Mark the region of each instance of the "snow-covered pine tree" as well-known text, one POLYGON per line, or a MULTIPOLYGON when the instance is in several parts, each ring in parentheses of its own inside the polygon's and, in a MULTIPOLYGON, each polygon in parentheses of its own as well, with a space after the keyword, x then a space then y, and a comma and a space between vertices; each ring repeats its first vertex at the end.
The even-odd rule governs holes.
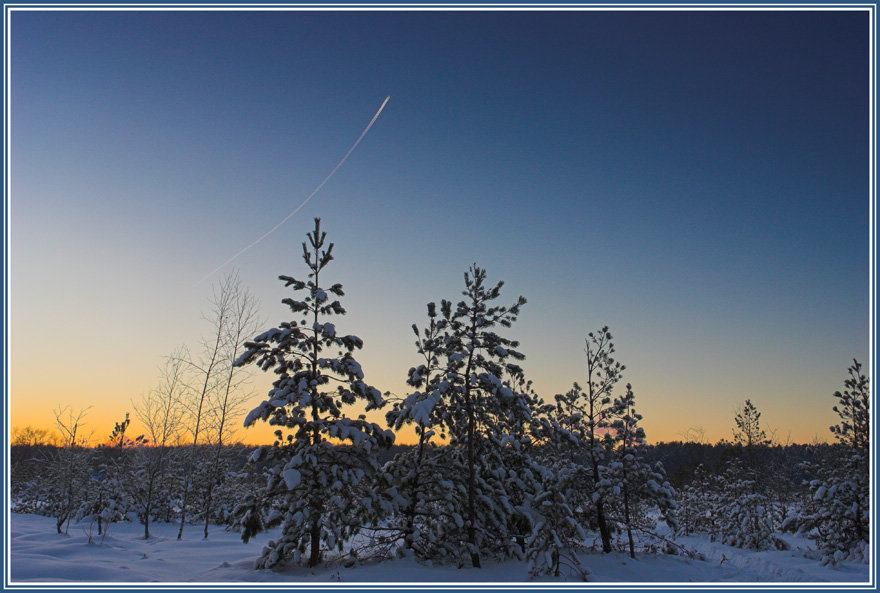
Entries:
POLYGON ((756 487, 753 473, 745 469, 741 459, 734 458, 729 460, 725 470, 715 483, 716 491, 707 495, 713 504, 711 511, 714 518, 715 536, 723 543, 737 547, 758 550, 787 550, 789 545, 775 534, 772 501, 756 487))
POLYGON ((854 358, 853 363, 848 369, 849 376, 844 382, 845 389, 841 392, 837 390, 833 395, 839 402, 832 408, 841 419, 840 423, 829 428, 838 441, 856 452, 866 452, 870 446, 870 386, 868 378, 862 372, 862 365, 854 358))
POLYGON ((635 411, 635 397, 631 386, 628 382, 625 394, 615 399, 611 407, 610 429, 614 440, 614 456, 603 475, 603 489, 607 498, 617 509, 616 514, 621 527, 626 533, 630 557, 635 558, 634 530, 650 533, 657 523, 648 513, 657 508, 660 517, 674 530, 677 526, 674 513, 675 507, 675 491, 665 478, 665 471, 659 462, 652 467, 646 460, 646 441, 644 429, 638 424, 643 416, 635 411))
MULTIPOLYGON (((96 524, 98 531, 97 535, 103 536, 105 525, 116 519, 114 515, 106 497, 107 483, 107 477, 97 457, 101 454, 100 447, 92 451, 95 461, 99 464, 97 469, 91 472, 84 488, 84 495, 79 508, 75 514, 76 522, 86 521, 92 525, 96 524)), ((91 541, 91 527, 88 534, 91 541)))
POLYGON ((341 284, 322 285, 321 273, 333 259, 331 242, 325 249, 325 236, 316 217, 314 229, 303 244, 303 258, 309 270, 308 280, 299 280, 289 276, 280 276, 281 280, 296 293, 304 291, 304 296, 286 298, 282 301, 298 319, 281 323, 279 327, 268 330, 245 344, 246 350, 234 364, 254 363, 264 371, 273 370, 278 377, 265 400, 246 416, 245 427, 261 419, 278 428, 274 446, 258 449, 254 459, 266 465, 269 480, 263 495, 275 512, 263 521, 255 516, 252 504, 242 535, 245 542, 259 529, 281 524, 281 536, 265 547, 257 567, 268 568, 290 561, 298 562, 308 549, 308 564, 315 567, 322 559, 322 548, 342 550, 343 544, 376 515, 379 497, 363 490, 368 476, 377 469, 376 449, 393 443, 393 433, 367 421, 362 413, 356 418, 347 417, 345 409, 363 400, 368 411, 386 403, 379 391, 365 383, 361 367, 351 353, 363 346, 362 340, 356 336, 339 334, 334 324, 325 319, 332 315, 342 315, 346 312, 337 298, 344 295, 341 284), (292 431, 285 436, 282 429, 292 431))
POLYGON ((182 433, 169 448, 165 470, 158 484, 154 507, 154 518, 165 523, 173 523, 179 520, 183 502, 184 470, 186 450, 181 439, 182 433))
MULTIPOLYGON (((444 402, 433 409, 450 436, 449 461, 461 465, 464 471, 444 476, 466 493, 463 544, 473 567, 480 567, 481 544, 492 541, 495 553, 515 555, 515 545, 507 531, 509 516, 516 512, 511 503, 508 489, 510 476, 506 466, 508 457, 523 447, 511 428, 531 416, 529 398, 513 390, 503 378, 519 368, 512 360, 521 360, 525 357, 515 350, 519 342, 501 336, 493 330, 497 325, 508 329, 516 319, 525 300, 522 296, 510 307, 492 304, 499 297, 503 281, 492 287, 486 286, 486 271, 474 265, 465 274, 464 299, 454 307, 450 301, 441 301, 442 370, 427 389, 444 402)), ((458 523, 463 520, 456 512, 452 518, 458 523)))
POLYGON ((579 496, 587 474, 583 466, 575 462, 574 456, 580 445, 577 437, 566 426, 570 419, 561 415, 559 408, 553 404, 541 405, 531 425, 533 440, 531 456, 534 461, 534 472, 538 475, 539 485, 529 505, 531 532, 526 542, 526 555, 529 561, 530 575, 534 577, 544 574, 560 576, 560 569, 564 564, 584 578, 588 571, 582 568, 575 553, 587 537, 580 523, 576 508, 585 501, 579 496))
POLYGON ((48 507, 54 485, 47 480, 47 469, 54 463, 56 436, 44 428, 36 428, 29 425, 23 428, 18 427, 12 428, 8 461, 9 481, 8 501, 12 512, 45 515, 52 511, 48 507), (53 438, 49 441, 50 433, 53 438))
POLYGON ((524 558, 528 552, 527 539, 533 532, 533 514, 530 509, 536 496, 542 492, 542 477, 546 472, 546 465, 542 463, 540 451, 534 439, 533 427, 541 410, 547 408, 534 390, 530 380, 526 380, 523 369, 515 364, 509 364, 507 380, 510 388, 521 396, 523 404, 507 417, 506 424, 506 443, 499 443, 499 449, 506 472, 504 491, 508 504, 516 511, 507 513, 507 530, 514 538, 516 545, 512 550, 514 555, 519 558, 524 558))
POLYGON ((247 463, 255 449, 236 444, 223 446, 217 468, 209 473, 215 475, 222 471, 222 480, 213 485, 212 502, 209 515, 206 507, 206 524, 224 525, 227 530, 241 531, 243 526, 240 522, 241 516, 235 513, 247 501, 257 501, 266 479, 257 463, 247 463))
POLYGON ((432 562, 461 562, 465 526, 462 514, 466 504, 466 490, 462 481, 455 477, 464 475, 464 460, 462 451, 452 446, 426 441, 421 462, 417 462, 418 445, 403 450, 379 472, 375 488, 392 510, 383 527, 369 534, 370 540, 365 549, 372 548, 371 556, 383 558, 414 553, 418 558, 432 562))
POLYGON ((862 372, 862 365, 856 359, 848 370, 849 377, 844 381, 845 389, 834 393, 837 403, 833 408, 840 418, 840 423, 829 428, 842 449, 838 461, 819 469, 817 478, 810 482, 810 499, 800 515, 788 521, 815 541, 823 563, 827 564, 847 560, 865 561, 869 558, 870 522, 870 492, 869 467, 870 439, 869 380, 862 372))
POLYGON ((130 504, 124 485, 131 473, 126 448, 141 442, 143 435, 133 440, 124 435, 131 421, 127 412, 122 422, 116 422, 106 444, 102 444, 92 450, 94 469, 91 473, 87 495, 77 514, 77 521, 87 520, 97 524, 98 535, 104 535, 110 524, 123 519, 130 504))
POLYGON ((451 482, 443 478, 449 459, 433 439, 442 428, 439 424, 440 413, 436 408, 443 405, 440 391, 420 390, 434 384, 439 369, 442 344, 436 304, 432 302, 427 305, 429 324, 420 332, 416 323, 411 327, 416 336, 415 346, 425 362, 409 369, 407 384, 417 389, 400 401, 394 402, 393 407, 386 415, 388 426, 398 431, 405 425, 412 425, 418 438, 417 446, 405 449, 383 468, 382 476, 385 481, 381 486, 394 507, 402 529, 403 545, 423 558, 444 559, 455 555, 456 550, 446 548, 451 540, 443 531, 444 517, 452 516, 462 505, 451 482))
POLYGON ((767 448, 771 442, 761 424, 760 420, 761 414, 748 397, 734 416, 735 426, 733 430, 734 438, 734 443, 742 447, 742 470, 748 474, 744 477, 749 480, 753 487, 755 493, 767 494, 762 486, 764 475, 764 467, 767 457, 767 448))
POLYGON ((760 424, 760 413, 748 398, 734 417, 735 425, 733 429, 735 444, 730 450, 733 457, 727 461, 722 472, 703 485, 710 489, 704 494, 712 518, 711 523, 712 535, 727 545, 757 550, 788 549, 788 544, 774 533, 782 518, 782 507, 768 496, 763 481, 762 464, 767 455, 769 440, 760 424))
POLYGON ((603 553, 611 552, 611 535, 606 516, 605 505, 600 487, 603 472, 608 460, 608 450, 603 444, 603 434, 608 425, 613 386, 620 380, 625 366, 613 358, 615 349, 609 328, 605 326, 596 332, 590 332, 585 340, 585 349, 587 368, 587 391, 583 390, 576 382, 568 393, 555 396, 557 403, 563 413, 574 421, 573 428, 581 444, 582 452, 590 472, 587 487, 590 494, 593 519, 601 534, 603 553))
POLYGON ((719 489, 714 485, 718 477, 708 473, 701 463, 696 468, 690 481, 676 490, 677 496, 676 512, 677 526, 677 533, 686 536, 696 533, 712 534, 716 532, 713 511, 712 498, 719 489))

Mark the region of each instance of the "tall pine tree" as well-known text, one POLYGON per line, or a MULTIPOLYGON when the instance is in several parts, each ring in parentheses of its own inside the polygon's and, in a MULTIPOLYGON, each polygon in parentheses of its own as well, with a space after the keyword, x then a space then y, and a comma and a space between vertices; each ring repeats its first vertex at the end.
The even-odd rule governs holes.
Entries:
POLYGON ((395 430, 399 430, 405 425, 412 425, 418 438, 416 446, 404 450, 383 468, 387 478, 382 486, 396 511, 397 525, 402 530, 403 544, 407 550, 412 550, 421 557, 438 559, 455 556, 457 551, 443 532, 444 517, 452 516, 461 504, 453 483, 443 479, 443 473, 452 473, 448 466, 449 456, 442 453, 434 439, 438 430, 443 431, 441 393, 429 387, 435 384, 440 367, 442 349, 436 304, 432 302, 428 304, 428 325, 420 332, 416 324, 411 325, 416 337, 415 345, 424 362, 409 369, 407 384, 416 389, 394 405, 386 415, 387 424, 395 430))
POLYGON ((253 459, 267 467, 268 481, 262 500, 272 510, 264 520, 259 514, 259 500, 244 506, 246 518, 242 535, 246 542, 258 530, 280 524, 281 536, 266 547, 257 567, 272 567, 291 560, 298 562, 308 550, 308 566, 322 562, 323 548, 342 551, 344 543, 376 515, 377 498, 364 490, 371 473, 377 469, 376 448, 392 444, 394 434, 360 416, 352 418, 345 411, 361 400, 369 411, 385 404, 379 391, 365 383, 363 371, 351 353, 364 345, 360 337, 339 334, 327 317, 346 313, 337 297, 343 297, 342 284, 325 285, 321 272, 333 259, 331 243, 325 247, 326 233, 322 232, 318 218, 303 245, 303 258, 309 270, 307 281, 287 276, 278 277, 298 296, 282 299, 296 318, 265 332, 245 344, 246 351, 235 364, 254 363, 264 371, 273 370, 278 377, 265 400, 246 416, 246 427, 261 419, 278 428, 274 445, 260 449, 253 459))
POLYGON ((474 265, 464 275, 465 284, 464 297, 453 309, 450 301, 442 301, 445 372, 436 387, 447 397, 446 419, 452 444, 464 450, 464 467, 466 478, 466 542, 472 565, 480 568, 480 549, 485 542, 505 540, 507 516, 512 510, 507 504, 505 488, 505 469, 500 450, 505 446, 516 446, 508 437, 510 424, 529 415, 528 400, 521 394, 514 392, 502 377, 522 372, 512 360, 521 360, 525 357, 516 350, 518 342, 502 337, 494 331, 495 326, 510 327, 526 300, 520 296, 512 306, 495 305, 504 282, 487 287, 485 270, 474 265))
POLYGON ((414 326, 417 348, 425 363, 410 369, 407 383, 418 389, 399 402, 387 416, 389 424, 398 429, 404 424, 413 424, 420 441, 411 451, 402 452, 386 469, 395 488, 385 488, 403 520, 405 545, 421 556, 463 562, 462 556, 469 556, 471 566, 480 567, 482 542, 495 541, 492 551, 498 555, 523 555, 530 526, 529 517, 523 506, 535 482, 523 448, 529 439, 526 428, 535 399, 517 361, 522 359, 517 342, 498 335, 493 328, 511 326, 525 300, 521 297, 509 308, 491 303, 500 296, 501 283, 488 288, 485 271, 475 266, 465 274, 465 298, 455 306, 449 301, 442 301, 439 316, 434 302, 428 305, 429 323, 422 333, 414 326), (436 432, 450 443, 439 450, 430 443, 436 432))
POLYGON ((655 522, 650 513, 655 508, 659 510, 660 517, 674 530, 678 527, 674 516, 675 504, 675 491, 665 479, 665 471, 659 462, 653 466, 646 459, 646 439, 643 427, 639 425, 642 415, 635 411, 635 398, 631 385, 627 383, 625 395, 615 398, 612 406, 613 419, 610 426, 615 445, 614 456, 604 475, 604 490, 609 493, 606 497, 616 503, 618 520, 626 534, 630 557, 635 558, 634 530, 641 530, 649 533, 655 522))
POLYGON ((556 401, 561 413, 572 420, 572 429, 577 435, 589 472, 587 487, 590 492, 590 503, 593 513, 589 523, 595 522, 601 537, 603 552, 611 552, 611 533, 606 515, 604 495, 600 485, 609 454, 605 443, 611 414, 612 390, 620 379, 625 366, 614 359, 615 346, 609 328, 605 326, 598 331, 589 333, 585 341, 585 349, 587 368, 587 389, 583 390, 576 382, 566 394, 556 395, 556 401))

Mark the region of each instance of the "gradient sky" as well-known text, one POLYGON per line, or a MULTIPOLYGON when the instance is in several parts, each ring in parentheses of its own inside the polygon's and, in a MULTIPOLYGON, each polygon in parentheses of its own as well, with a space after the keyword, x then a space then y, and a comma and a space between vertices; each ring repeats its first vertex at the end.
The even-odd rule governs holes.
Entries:
MULTIPOLYGON (((339 330, 365 339, 360 359, 370 384, 403 395, 407 369, 418 362, 409 325, 423 322, 427 301, 459 297, 466 268, 475 261, 504 284, 503 302, 522 294, 529 301, 509 335, 521 340, 527 374, 546 399, 584 380, 583 340, 587 331, 610 325, 650 441, 678 439, 689 427, 702 427, 708 441, 731 437, 734 410, 750 397, 780 441, 828 440, 833 390, 840 389, 852 357, 869 362, 869 20, 867 11, 421 12, 13 12, 11 19, 11 119, 10 271, 11 425, 49 426, 53 406, 92 407, 87 420, 97 436, 105 436, 138 396, 155 385, 162 358, 182 343, 194 348, 207 327, 202 318, 215 276, 197 281, 294 210, 343 156, 388 94, 392 98, 369 134, 331 180, 294 218, 231 265, 260 300, 266 329, 290 318, 278 274, 304 276, 300 243, 319 215, 338 256, 325 277, 344 284, 349 315, 337 321, 339 330)), ((266 440, 271 431, 261 428, 236 435, 248 441, 266 440)), ((256 406, 272 377, 258 376, 256 406)))

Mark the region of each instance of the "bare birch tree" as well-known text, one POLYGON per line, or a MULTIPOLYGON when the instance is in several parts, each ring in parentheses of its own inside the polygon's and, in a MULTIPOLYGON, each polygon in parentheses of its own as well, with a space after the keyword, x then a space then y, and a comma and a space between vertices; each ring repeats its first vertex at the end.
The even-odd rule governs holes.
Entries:
POLYGON ((243 291, 237 274, 234 270, 220 280, 213 288, 209 314, 205 318, 211 325, 211 331, 202 343, 202 357, 197 361, 189 357, 184 360, 194 377, 187 408, 187 430, 192 436, 189 452, 184 463, 183 490, 178 539, 182 538, 192 486, 194 469, 199 451, 199 441, 209 411, 206 407, 228 400, 233 374, 229 352, 231 347, 237 353, 243 340, 241 333, 242 317, 255 317, 255 311, 250 294, 243 291), (218 397, 217 393, 225 393, 225 397, 218 397))
POLYGON ((156 388, 141 396, 140 400, 131 402, 137 418, 144 424, 150 443, 140 447, 135 479, 130 485, 132 497, 138 506, 145 527, 144 538, 150 538, 149 527, 157 490, 162 480, 171 446, 178 440, 182 426, 183 412, 181 403, 185 390, 184 374, 186 351, 181 349, 169 356, 161 369, 159 383, 156 388))
POLYGON ((75 512, 87 477, 87 456, 85 448, 90 438, 84 435, 84 420, 88 407, 76 413, 69 407, 59 407, 53 411, 58 432, 60 436, 59 445, 52 456, 49 465, 49 473, 54 486, 52 498, 49 502, 53 508, 56 521, 57 533, 62 533, 62 527, 68 522, 75 512))
POLYGON ((205 490, 204 511, 204 537, 207 538, 212 511, 214 490, 225 478, 221 462, 223 448, 241 423, 231 421, 244 413, 244 405, 251 395, 246 389, 252 374, 250 368, 233 365, 234 361, 243 353, 245 340, 256 333, 261 324, 258 314, 259 306, 258 299, 242 285, 236 274, 230 274, 222 284, 222 288, 228 308, 222 333, 222 347, 219 355, 216 387, 207 394, 206 427, 206 442, 213 444, 213 452, 205 490))

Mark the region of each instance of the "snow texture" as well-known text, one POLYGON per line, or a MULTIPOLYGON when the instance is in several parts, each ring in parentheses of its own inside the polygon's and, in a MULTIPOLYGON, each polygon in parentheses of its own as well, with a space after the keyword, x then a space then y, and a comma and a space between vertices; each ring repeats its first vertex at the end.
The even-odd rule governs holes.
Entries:
MULTIPOLYGON (((211 583, 276 582, 290 585, 340 581, 347 584, 387 582, 426 585, 450 582, 505 582, 530 581, 526 561, 495 562, 487 559, 483 569, 459 569, 454 566, 432 565, 406 558, 348 568, 337 565, 310 569, 300 566, 290 566, 281 570, 255 570, 253 566, 263 546, 280 534, 277 528, 255 535, 249 544, 243 544, 236 533, 215 529, 207 540, 196 534, 177 541, 175 524, 156 523, 152 529, 156 536, 144 541, 142 525, 127 522, 114 524, 103 542, 92 529, 93 543, 88 543, 89 523, 72 524, 68 535, 56 535, 54 520, 48 517, 13 513, 11 517, 11 584, 43 582, 56 585, 91 583, 211 583)), ((697 537, 680 538, 680 542, 704 555, 705 560, 693 560, 674 555, 639 555, 636 561, 622 553, 578 555, 582 564, 590 570, 589 580, 593 582, 635 583, 644 582, 726 582, 731 583, 788 582, 800 585, 811 582, 865 583, 868 578, 868 564, 843 562, 835 566, 825 566, 805 556, 808 539, 785 535, 791 544, 791 550, 755 552, 726 546, 697 537)), ((543 581, 565 582, 565 576, 554 579, 543 577, 543 581)))

